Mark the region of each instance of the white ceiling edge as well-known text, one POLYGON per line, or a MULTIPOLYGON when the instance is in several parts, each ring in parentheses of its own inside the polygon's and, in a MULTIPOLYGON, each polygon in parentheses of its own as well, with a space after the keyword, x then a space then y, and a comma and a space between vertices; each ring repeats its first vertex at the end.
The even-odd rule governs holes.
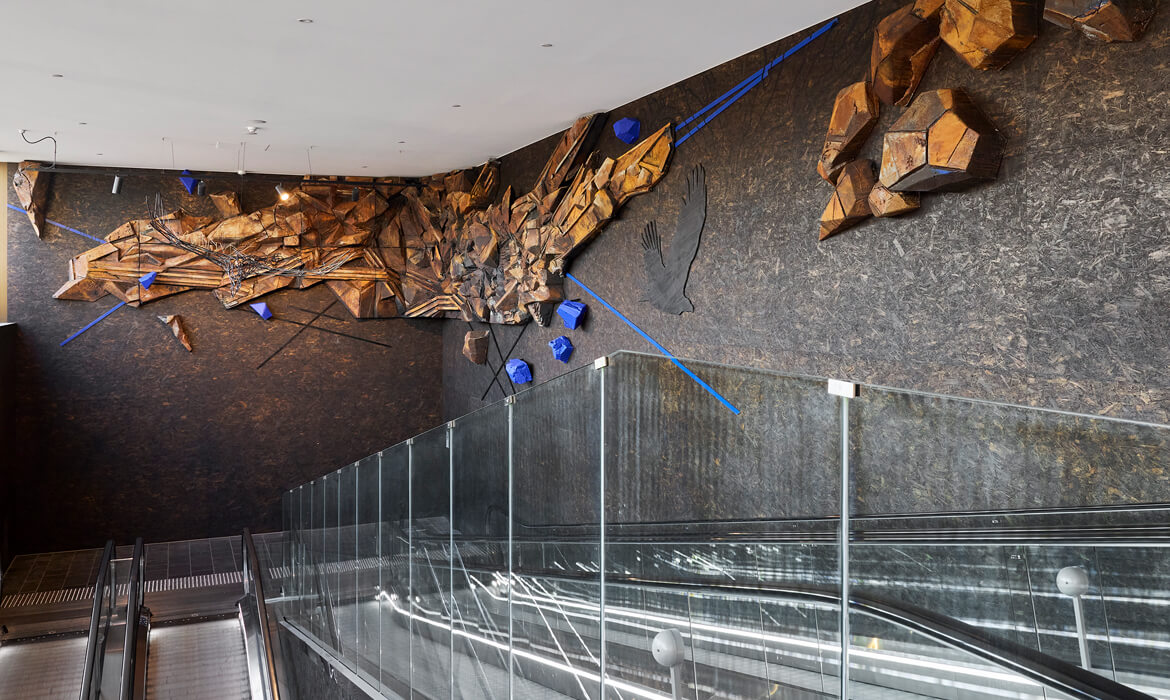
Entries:
POLYGON ((52 160, 52 142, 26 145, 17 131, 25 128, 30 140, 53 134, 58 142, 57 162, 69 165, 235 172, 241 159, 247 172, 296 175, 313 174, 361 176, 419 176, 478 165, 563 130, 580 115, 610 110, 861 5, 858 0, 791 1, 597 0, 584 4, 538 0, 419 2, 379 0, 321 3, 304 0, 240 2, 160 3, 149 0, 63 0, 25 4, 6 17, 8 36, 37 37, 0 55, 0 73, 11 102, 0 114, 0 161, 52 160), (250 120, 265 120, 255 135, 245 133, 250 120))

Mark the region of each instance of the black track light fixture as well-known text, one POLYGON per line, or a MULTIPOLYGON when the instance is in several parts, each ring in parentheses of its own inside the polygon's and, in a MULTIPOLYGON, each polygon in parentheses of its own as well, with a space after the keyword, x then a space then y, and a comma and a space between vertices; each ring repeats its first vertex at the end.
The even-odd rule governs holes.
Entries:
POLYGON ((206 196, 206 185, 205 181, 201 180, 197 183, 196 192, 198 196, 206 196))
POLYGON ((355 202, 359 201, 360 195, 359 189, 356 187, 354 187, 351 192, 351 202, 355 202))
POLYGON ((122 177, 119 175, 115 175, 113 181, 112 188, 111 190, 112 194, 119 194, 120 192, 122 181, 122 177))

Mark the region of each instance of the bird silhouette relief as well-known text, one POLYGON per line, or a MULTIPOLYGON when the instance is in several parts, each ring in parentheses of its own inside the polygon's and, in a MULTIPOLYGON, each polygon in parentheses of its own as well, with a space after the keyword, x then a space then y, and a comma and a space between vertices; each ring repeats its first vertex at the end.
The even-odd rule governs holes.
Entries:
POLYGON ((665 260, 662 253, 662 242, 657 230, 656 222, 652 221, 646 225, 641 241, 644 252, 644 263, 647 275, 646 298, 642 301, 648 301, 659 310, 673 314, 695 311, 693 305, 684 293, 691 266, 696 256, 705 221, 707 196, 705 182, 705 173, 701 165, 695 167, 687 177, 687 186, 675 233, 665 260))

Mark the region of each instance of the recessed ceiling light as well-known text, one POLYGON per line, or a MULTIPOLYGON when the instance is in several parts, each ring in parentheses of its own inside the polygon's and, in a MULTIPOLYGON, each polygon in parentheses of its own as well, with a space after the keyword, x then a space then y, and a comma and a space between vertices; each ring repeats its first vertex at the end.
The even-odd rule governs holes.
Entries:
POLYGON ((63 74, 62 74, 55 73, 51 75, 51 77, 56 78, 62 78, 64 77, 63 74))
POLYGON ((101 153, 98 153, 95 155, 99 156, 103 156, 105 154, 101 153))
POLYGON ((83 122, 78 122, 78 125, 87 125, 87 122, 81 121, 83 122))
POLYGON ((263 125, 267 123, 267 121, 262 119, 254 119, 249 121, 250 124, 257 125, 263 125))
POLYGON ((399 140, 398 143, 400 144, 404 144, 407 142, 404 140, 399 140))
POLYGON ((363 169, 367 169, 368 167, 368 165, 364 165, 360 167, 363 169))
POLYGON ((310 18, 300 18, 297 20, 299 23, 306 24, 310 24, 314 22, 314 20, 310 18))
POLYGON ((459 104, 453 104, 452 107, 455 108, 459 108, 463 105, 459 104))
POLYGON ((554 46, 554 44, 550 43, 545 43, 541 45, 541 47, 546 48, 550 48, 554 46))

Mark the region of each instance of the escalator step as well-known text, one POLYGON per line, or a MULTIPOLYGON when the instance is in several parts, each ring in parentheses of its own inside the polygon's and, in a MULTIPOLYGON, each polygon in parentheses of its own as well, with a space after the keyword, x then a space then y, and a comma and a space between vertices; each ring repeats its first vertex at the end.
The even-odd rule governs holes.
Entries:
POLYGON ((152 628, 150 635, 150 645, 147 669, 147 698, 164 700, 192 698, 250 698, 250 693, 243 640, 238 621, 233 619, 152 628))
POLYGON ((12 644, 0 647, 0 697, 25 700, 76 699, 80 690, 87 640, 84 636, 18 644, 12 644))

